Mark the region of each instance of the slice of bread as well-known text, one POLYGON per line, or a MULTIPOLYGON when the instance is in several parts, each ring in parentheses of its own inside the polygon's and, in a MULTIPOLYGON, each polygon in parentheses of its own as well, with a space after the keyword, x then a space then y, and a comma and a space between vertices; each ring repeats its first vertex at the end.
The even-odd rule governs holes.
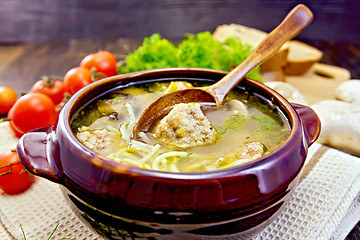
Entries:
POLYGON ((221 25, 217 27, 213 33, 213 38, 218 41, 222 42, 231 37, 239 38, 238 39, 242 41, 240 42, 251 44, 249 45, 255 46, 257 45, 266 37, 267 33, 257 29, 244 26, 236 24, 232 24, 228 25, 221 25))
MULTIPOLYGON (((213 34, 213 38, 218 41, 222 42, 231 37, 237 38, 243 43, 245 43, 255 47, 267 36, 267 33, 257 29, 244 26, 236 24, 231 24, 229 25, 221 25, 216 28, 213 34)), ((277 53, 261 65, 261 72, 270 71, 282 71, 282 68, 287 64, 288 46, 287 44, 284 44, 278 53, 277 53)))
POLYGON ((284 70, 287 75, 301 75, 308 71, 311 67, 321 59, 323 54, 321 51, 316 48, 302 42, 296 40, 293 40, 289 41, 289 52, 286 66, 285 66, 284 70))
MULTIPOLYGON (((273 56, 261 65, 261 72, 274 71, 284 71, 288 75, 302 75, 310 69, 312 65, 320 60, 322 56, 322 52, 315 48, 307 44, 294 40, 292 40, 283 45, 279 52, 273 56)), ((232 37, 239 39, 243 42, 255 47, 266 37, 267 33, 257 29, 244 26, 237 24, 230 24, 228 25, 221 25, 216 28, 213 34, 214 39, 221 41, 225 41, 227 38, 232 37)))

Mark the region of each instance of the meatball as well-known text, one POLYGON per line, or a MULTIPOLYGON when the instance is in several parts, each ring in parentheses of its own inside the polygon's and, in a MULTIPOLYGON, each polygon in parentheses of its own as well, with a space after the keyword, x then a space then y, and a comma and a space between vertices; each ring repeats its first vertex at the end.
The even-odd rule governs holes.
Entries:
POLYGON ((198 103, 182 103, 180 104, 176 104, 166 117, 164 117, 159 123, 155 130, 154 137, 160 141, 168 145, 174 146, 178 148, 187 148, 199 145, 207 144, 211 143, 215 141, 215 129, 211 125, 209 121, 203 113, 198 103))
POLYGON ((81 131, 76 134, 76 137, 87 147, 94 151, 99 152, 107 148, 115 142, 115 134, 104 129, 101 129, 97 130, 91 130, 81 131))
POLYGON ((259 158, 263 156, 265 151, 264 146, 264 145, 259 142, 250 142, 252 143, 248 143, 245 145, 245 149, 242 151, 241 155, 241 158, 245 159, 249 159, 253 160, 259 158))

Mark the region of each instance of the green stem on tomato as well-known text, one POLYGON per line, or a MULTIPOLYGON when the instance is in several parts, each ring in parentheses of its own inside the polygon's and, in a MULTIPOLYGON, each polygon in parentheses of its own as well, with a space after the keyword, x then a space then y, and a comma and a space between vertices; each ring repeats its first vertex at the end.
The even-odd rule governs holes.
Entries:
MULTIPOLYGON (((12 174, 12 170, 6 172, 0 173, 0 178, 5 175, 11 175, 12 174)), ((6 166, 5 165, 5 167, 6 167, 6 166)))
POLYGON ((9 118, 1 118, 0 120, 0 124, 2 122, 7 122, 12 120, 9 118))

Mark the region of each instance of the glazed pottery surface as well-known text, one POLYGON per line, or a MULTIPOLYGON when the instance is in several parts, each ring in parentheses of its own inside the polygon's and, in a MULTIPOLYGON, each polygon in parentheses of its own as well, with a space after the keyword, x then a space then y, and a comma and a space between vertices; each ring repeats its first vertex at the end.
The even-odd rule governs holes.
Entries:
POLYGON ((73 96, 61 111, 56 131, 49 127, 25 134, 19 141, 18 152, 22 162, 28 170, 36 175, 46 178, 61 185, 65 197, 79 216, 101 234, 110 238, 133 237, 144 237, 155 238, 163 236, 221 236, 239 234, 261 229, 266 221, 277 212, 296 184, 307 154, 308 147, 317 139, 320 129, 320 121, 314 112, 308 107, 290 103, 273 90, 256 81, 248 79, 242 81, 238 87, 254 93, 279 107, 291 124, 291 133, 287 140, 276 150, 261 158, 243 165, 217 171, 200 173, 179 173, 159 172, 130 166, 110 160, 88 149, 77 140, 71 130, 70 123, 73 115, 86 104, 114 89, 141 82, 178 80, 214 82, 222 78, 226 73, 220 71, 204 69, 159 69, 116 76, 98 81, 82 89, 73 96))

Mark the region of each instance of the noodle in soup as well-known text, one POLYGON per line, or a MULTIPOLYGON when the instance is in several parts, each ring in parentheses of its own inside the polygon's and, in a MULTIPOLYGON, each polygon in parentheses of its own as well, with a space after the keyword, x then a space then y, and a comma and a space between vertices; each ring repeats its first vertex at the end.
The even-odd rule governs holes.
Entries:
POLYGON ((78 140, 88 148, 115 161, 133 166, 160 171, 177 172, 199 172, 212 171, 237 166, 254 160, 274 150, 284 142, 290 133, 290 126, 283 113, 275 106, 258 96, 241 89, 234 89, 227 96, 222 106, 218 108, 214 104, 204 103, 192 103, 175 105, 172 111, 148 131, 139 133, 139 139, 132 139, 132 132, 137 120, 145 108, 158 97, 168 92, 186 88, 191 88, 193 83, 181 81, 160 82, 129 86, 114 90, 99 99, 92 102, 76 113, 71 122, 72 129, 78 140))

